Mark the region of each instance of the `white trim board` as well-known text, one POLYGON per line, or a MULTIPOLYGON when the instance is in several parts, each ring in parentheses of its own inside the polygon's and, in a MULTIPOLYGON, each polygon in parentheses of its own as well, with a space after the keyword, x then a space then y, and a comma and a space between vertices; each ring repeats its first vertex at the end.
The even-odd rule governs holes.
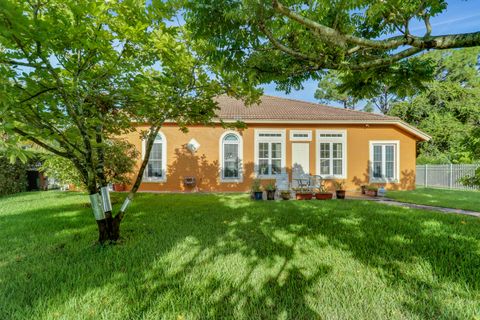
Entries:
POLYGON ((398 126, 408 132, 424 141, 428 141, 432 138, 429 135, 409 124, 401 120, 262 120, 240 119, 236 120, 228 119, 223 120, 223 122, 228 123, 232 123, 242 121, 245 123, 260 124, 336 124, 340 125, 345 124, 363 124, 367 125, 386 124, 390 124, 398 126))

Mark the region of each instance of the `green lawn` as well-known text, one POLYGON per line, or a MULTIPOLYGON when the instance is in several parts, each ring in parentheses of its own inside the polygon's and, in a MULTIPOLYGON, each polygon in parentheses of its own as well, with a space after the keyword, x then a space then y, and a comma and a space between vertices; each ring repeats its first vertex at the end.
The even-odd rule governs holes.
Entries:
POLYGON ((96 227, 87 205, 87 197, 77 193, 41 192, 0 198, 0 319, 313 319, 317 318, 358 319, 474 319, 480 317, 480 220, 472 217, 442 214, 387 206, 369 201, 313 201, 251 202, 246 195, 174 195, 140 194, 123 224, 123 240, 119 245, 102 248, 95 245, 96 227))
POLYGON ((459 209, 470 210, 480 212, 480 191, 469 191, 451 190, 427 188, 419 188, 412 191, 388 191, 387 197, 400 201, 418 204, 445 207, 459 209))

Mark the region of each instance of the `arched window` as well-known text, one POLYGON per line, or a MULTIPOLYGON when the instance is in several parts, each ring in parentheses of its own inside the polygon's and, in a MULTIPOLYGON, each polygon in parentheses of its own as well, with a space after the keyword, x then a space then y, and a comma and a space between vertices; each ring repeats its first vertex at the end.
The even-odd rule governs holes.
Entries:
MULTIPOLYGON (((159 133, 155 139, 151 150, 147 166, 145 170, 145 179, 151 181, 166 181, 166 141, 165 137, 163 133, 159 133)), ((142 159, 145 155, 145 149, 146 145, 144 140, 143 142, 143 146, 142 159)))
POLYGON ((233 132, 227 132, 222 135, 221 140, 220 154, 221 166, 221 180, 227 182, 237 182, 242 179, 241 160, 242 162, 242 139, 237 133, 233 132))

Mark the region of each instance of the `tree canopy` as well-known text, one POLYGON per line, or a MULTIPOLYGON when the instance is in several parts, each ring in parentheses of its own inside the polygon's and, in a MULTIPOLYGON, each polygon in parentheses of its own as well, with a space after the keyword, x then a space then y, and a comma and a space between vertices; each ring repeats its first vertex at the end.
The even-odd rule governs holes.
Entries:
MULTIPOLYGON (((310 78, 318 79, 324 70, 341 70, 355 72, 382 68, 391 73, 399 72, 394 66, 398 61, 411 57, 426 50, 468 47, 480 45, 480 32, 461 34, 435 35, 429 19, 443 13, 447 7, 446 0, 396 0, 390 1, 362 0, 358 1, 348 0, 331 1, 327 0, 312 1, 284 0, 261 1, 247 0, 221 0, 195 1, 188 1, 186 20, 191 27, 194 37, 203 39, 209 43, 210 58, 232 68, 253 74, 262 82, 276 81, 281 89, 289 90, 300 86, 302 81, 310 78), (424 25, 424 30, 418 35, 410 29, 411 22, 419 19, 424 25)), ((410 69, 423 66, 414 63, 406 66, 410 69)))
POLYGON ((9 136, 15 136, 33 142, 47 151, 71 162, 89 192, 97 222, 104 219, 103 211, 107 212, 112 208, 105 204, 102 210, 97 206, 96 195, 99 189, 105 189, 108 182, 108 154, 114 139, 135 129, 135 123, 148 123, 151 129, 141 133, 146 142, 145 158, 137 172, 134 186, 128 200, 132 198, 141 181, 153 141, 165 120, 174 120, 183 131, 192 123, 211 123, 217 106, 213 98, 221 93, 247 95, 254 92, 246 82, 224 70, 206 67, 200 42, 193 42, 187 29, 171 21, 178 10, 175 2, 116 1, 36 0, 6 0, 0 2, 0 129, 9 136))

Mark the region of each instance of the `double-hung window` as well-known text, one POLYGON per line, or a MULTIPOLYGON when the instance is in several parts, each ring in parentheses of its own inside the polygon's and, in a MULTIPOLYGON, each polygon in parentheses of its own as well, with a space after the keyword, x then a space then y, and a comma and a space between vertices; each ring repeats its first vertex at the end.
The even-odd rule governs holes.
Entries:
POLYGON ((336 131, 330 130, 326 131, 322 130, 317 130, 317 173, 325 179, 331 178, 332 179, 344 179, 346 176, 346 131, 336 131))
POLYGON ((220 137, 220 141, 221 177, 221 182, 239 182, 242 178, 242 171, 241 166, 242 156, 242 141, 241 136, 234 132, 227 132, 220 137))
POLYGON ((370 181, 375 182, 396 182, 398 179, 398 170, 399 166, 398 162, 399 148, 399 141, 370 141, 370 181))
MULTIPOLYGON (((160 132, 155 139, 151 149, 147 166, 144 175, 145 181, 166 181, 166 141, 165 136, 160 132)), ((143 141, 142 148, 143 146, 142 159, 145 155, 146 141, 143 141)))
POLYGON ((285 145, 285 130, 255 130, 255 154, 256 172, 257 176, 268 178, 285 172, 285 152, 286 154, 285 145))

